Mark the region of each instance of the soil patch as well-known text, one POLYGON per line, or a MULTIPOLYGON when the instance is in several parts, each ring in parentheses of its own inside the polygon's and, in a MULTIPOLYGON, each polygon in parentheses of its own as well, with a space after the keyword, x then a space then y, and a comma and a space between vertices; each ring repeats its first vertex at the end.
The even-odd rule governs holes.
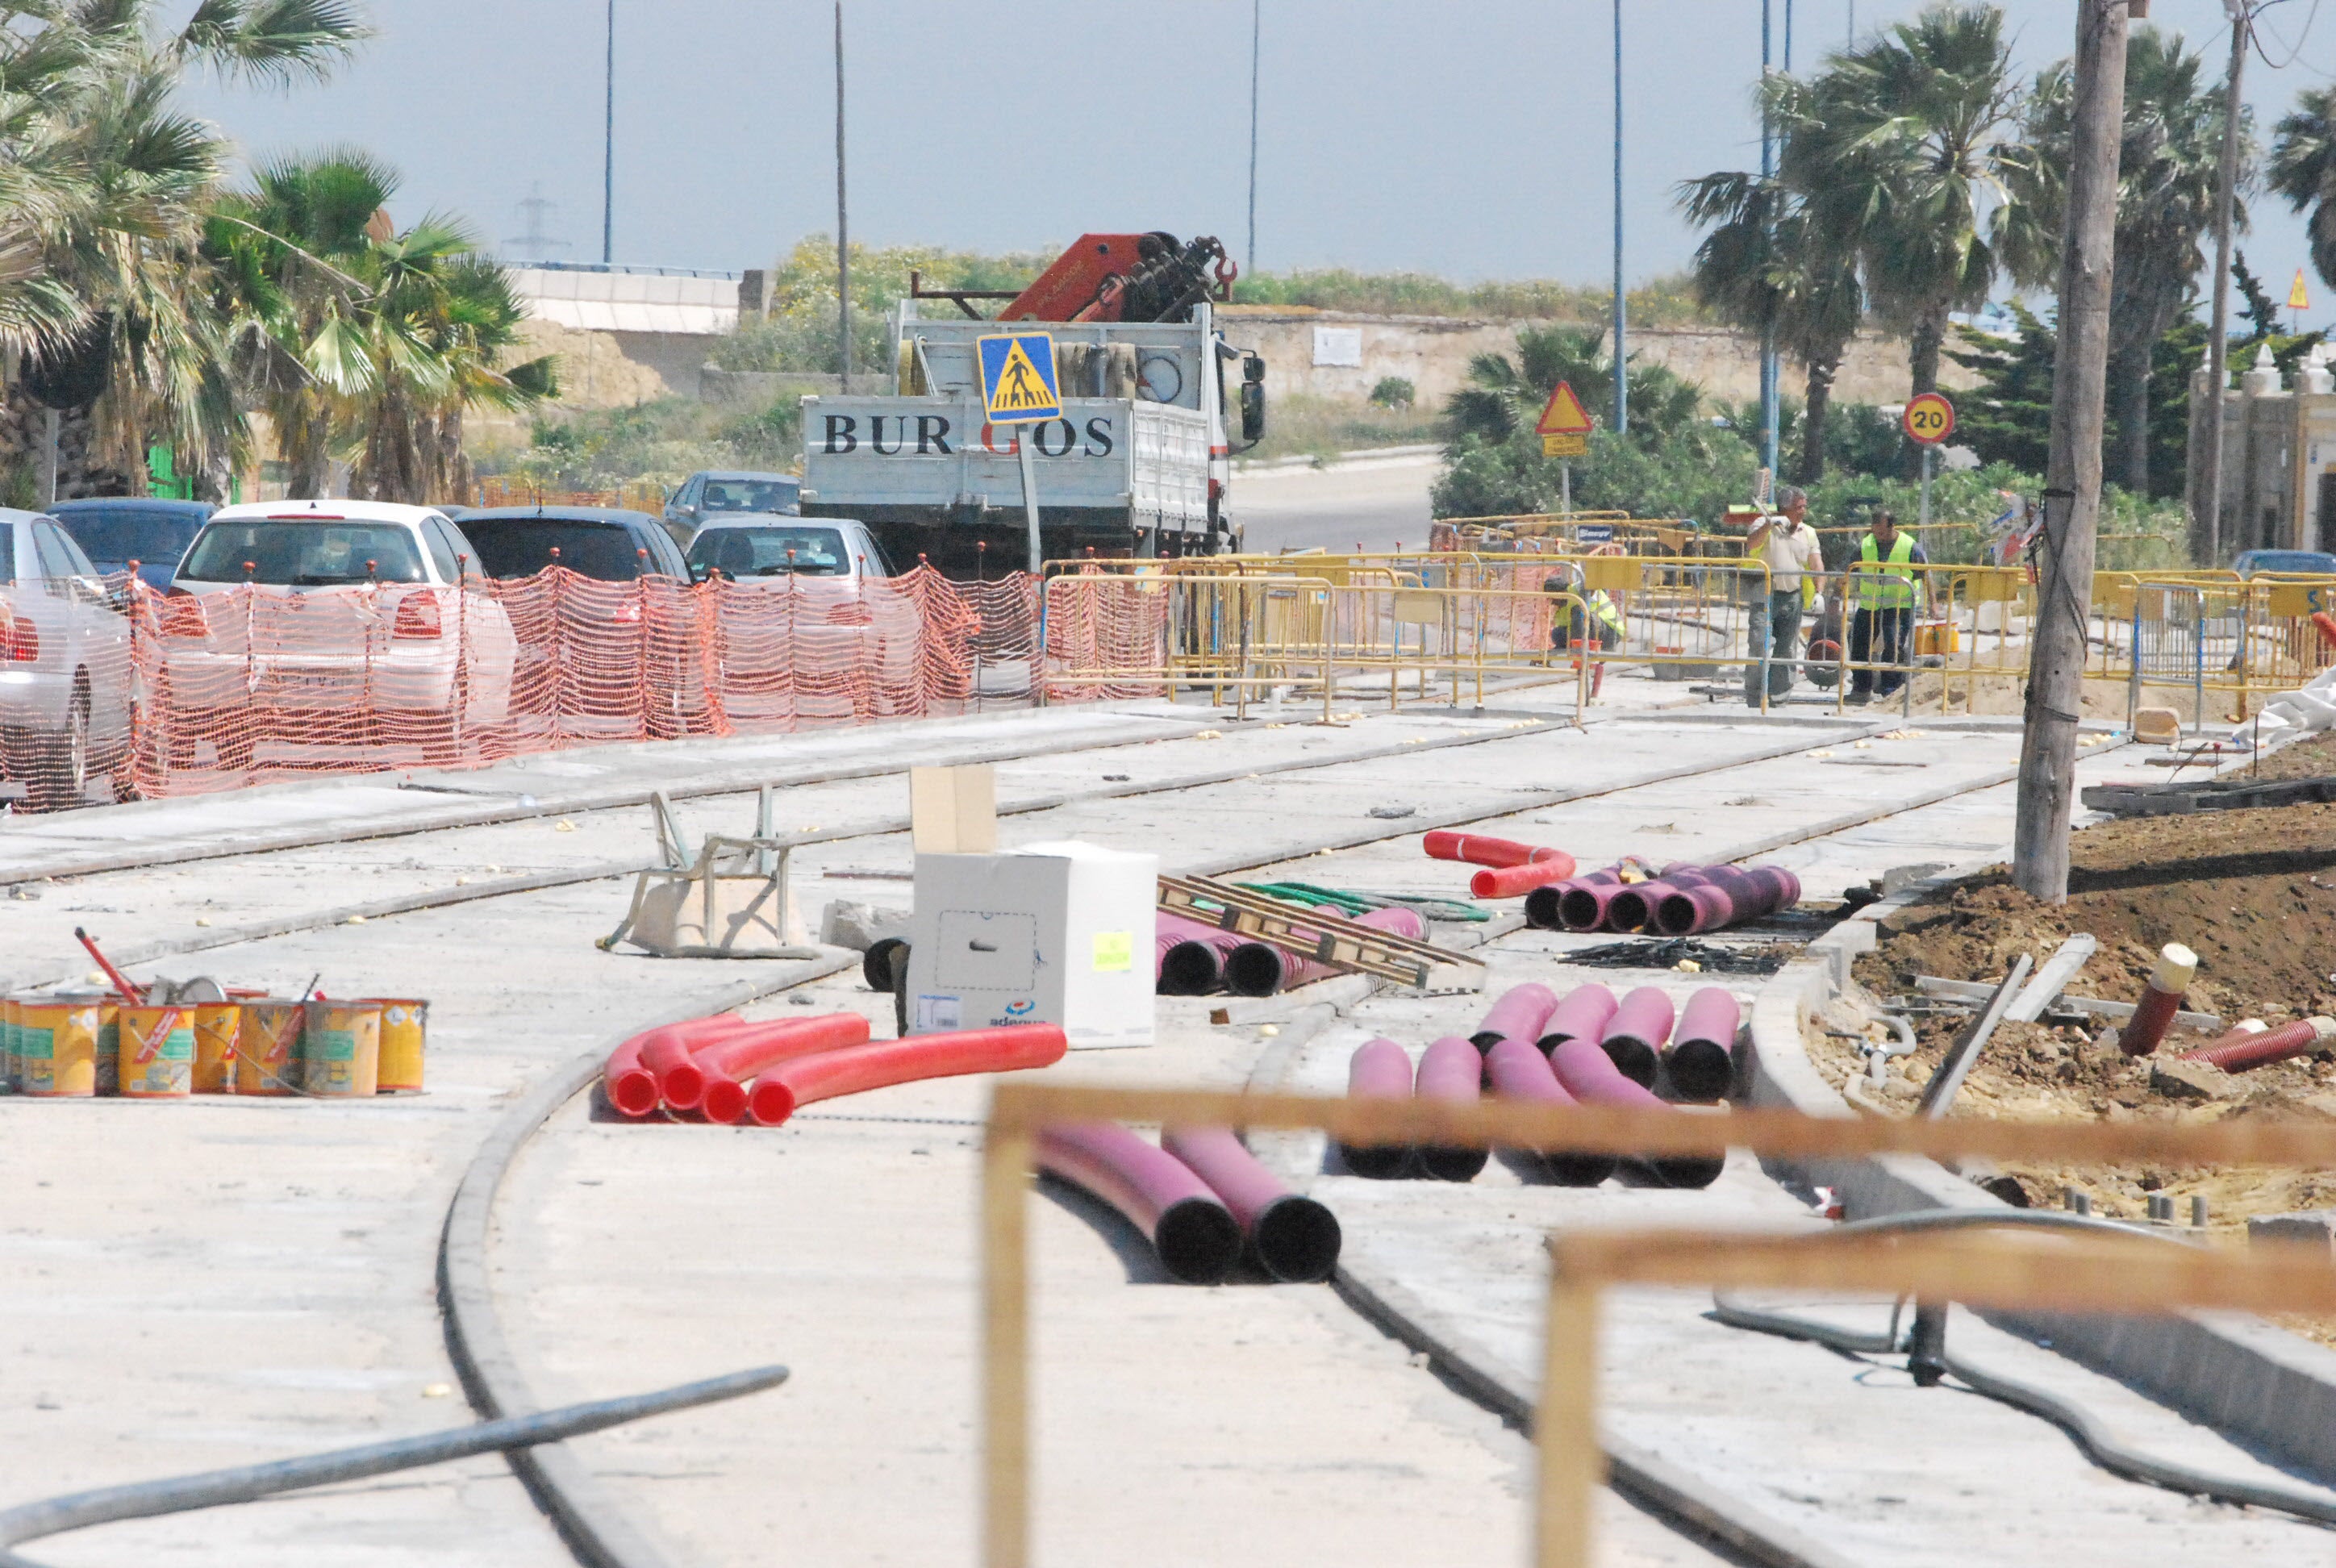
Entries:
MULTIPOLYGON (((2068 989, 2073 995, 2136 1001, 2164 944, 2180 940, 2200 954, 2200 969, 2185 1007, 2236 1023, 2336 1013, 2336 805, 2313 804, 2107 822, 2072 835, 2072 896, 2063 906, 2042 905, 2012 885, 2006 866, 1990 870, 1883 920, 1876 951, 1857 961, 1855 979, 1874 998, 1907 995, 1915 974, 1994 983, 2021 952, 2041 963, 2067 935, 2089 931, 2101 945, 2068 989)), ((2125 1058, 2106 1019, 2005 1025, 1999 1028, 1960 1094, 1954 1114, 2032 1120, 2158 1119, 2178 1122, 2264 1115, 2336 1118, 2336 1052, 2308 1057, 2237 1075, 2168 1075, 2164 1066, 2208 1037, 2177 1030, 2153 1061, 2125 1058)), ((2212 1229, 2235 1242, 2249 1215, 2336 1206, 2336 1174, 2247 1169, 2107 1168, 2040 1164, 2007 1171, 2030 1206, 2060 1207, 2067 1188, 2085 1193, 2105 1217, 2146 1219, 2151 1195, 2171 1195, 2185 1225, 2193 1195, 2207 1198, 2212 1229)), ((1860 1078, 1856 1095, 1884 1113, 1907 1111, 1966 1019, 1944 1012, 1915 1019, 1919 1049, 1893 1062, 1882 1086, 1860 1078)), ((1861 1043, 1893 1037, 1837 1003, 1809 1045, 1817 1066, 1835 1086, 1861 1073, 1861 1043)), ((2336 771, 2336 740, 2316 760, 2297 757, 2300 769, 2336 771)), ((2298 1322, 2297 1329, 2336 1343, 2336 1326, 2298 1322)))
POLYGON ((2336 776, 2336 735, 2327 735, 2299 741, 2279 749, 2231 774, 2235 778, 2257 778, 2264 780, 2336 776))

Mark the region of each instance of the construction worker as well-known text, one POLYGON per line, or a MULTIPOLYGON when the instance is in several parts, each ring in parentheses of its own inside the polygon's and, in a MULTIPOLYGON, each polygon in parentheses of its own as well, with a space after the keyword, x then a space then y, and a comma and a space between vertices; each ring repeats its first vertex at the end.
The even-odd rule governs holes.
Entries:
POLYGON ((1912 535, 1898 529, 1893 512, 1878 507, 1873 513, 1870 531, 1860 540, 1856 558, 1850 567, 1854 611, 1849 639, 1849 659, 1854 667, 1848 703, 1865 705, 1876 695, 1888 698, 1900 689, 1911 667, 1917 593, 1928 603, 1932 592, 1928 574, 1913 569, 1928 565, 1926 552, 1912 535), (1869 665, 1901 667, 1877 670, 1869 665))
POLYGON ((1767 697, 1772 701, 1782 697, 1793 685, 1792 661, 1797 657, 1804 607, 1804 578, 1822 576, 1823 563, 1817 535, 1805 521, 1806 494, 1797 487, 1786 486, 1777 491, 1775 511, 1762 514, 1746 538, 1745 562, 1765 562, 1767 568, 1765 597, 1756 576, 1748 591, 1755 595, 1749 614, 1747 662, 1743 688, 1747 706, 1762 707, 1762 659, 1767 659, 1767 697))
MULTIPOLYGON (((1580 605, 1568 603, 1562 622, 1552 613, 1551 641, 1553 651, 1583 646, 1593 635, 1585 622, 1585 606, 1588 620, 1595 623, 1594 639, 1601 649, 1609 652, 1620 647, 1626 628, 1621 612, 1603 590, 1585 590, 1585 576, 1580 563, 1568 562, 1562 572, 1552 572, 1543 581, 1543 591, 1552 595, 1571 593, 1582 601, 1580 605)), ((1591 677, 1593 696, 1602 686, 1603 662, 1592 665, 1591 677)))

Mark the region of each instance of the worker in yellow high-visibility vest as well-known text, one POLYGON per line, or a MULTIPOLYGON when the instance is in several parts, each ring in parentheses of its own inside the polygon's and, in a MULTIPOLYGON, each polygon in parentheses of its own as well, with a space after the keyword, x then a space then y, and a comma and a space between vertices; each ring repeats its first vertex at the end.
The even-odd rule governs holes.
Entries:
POLYGON ((1849 703, 1863 706, 1877 695, 1886 698, 1898 691, 1911 668, 1917 599, 1928 606, 1932 597, 1928 572, 1913 570, 1929 565, 1922 545, 1897 527, 1893 512, 1878 507, 1849 567, 1853 612, 1848 655, 1853 667, 1891 666, 1885 668, 1854 667, 1849 703))
MULTIPOLYGON (((1611 652, 1620 647, 1625 636, 1625 620, 1619 608, 1604 590, 1587 590, 1585 574, 1580 564, 1570 562, 1561 570, 1545 577, 1542 591, 1553 595, 1571 593, 1582 601, 1580 606, 1568 604, 1562 621, 1553 614, 1551 637, 1552 649, 1580 648, 1593 641, 1601 651, 1611 652)), ((1602 687, 1603 662, 1594 663, 1591 674, 1593 696, 1602 687)))

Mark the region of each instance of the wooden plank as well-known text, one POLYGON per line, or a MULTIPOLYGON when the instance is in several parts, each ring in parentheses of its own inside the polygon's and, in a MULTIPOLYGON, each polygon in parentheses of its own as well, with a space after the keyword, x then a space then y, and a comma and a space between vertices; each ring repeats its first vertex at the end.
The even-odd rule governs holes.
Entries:
POLYGON ((1267 1129, 1322 1129, 1348 1143, 1397 1143, 1649 1155, 1713 1154, 1733 1148, 1786 1157, 1815 1158, 1907 1154, 1943 1160, 1972 1154, 2007 1162, 2336 1168, 2336 1121, 2254 1116, 2206 1123, 1815 1118, 1786 1111, 1742 1109, 1690 1115, 1677 1107, 1549 1106, 1493 1098, 1469 1105, 1427 1100, 1382 1100, 1008 1082, 994 1091, 992 1125, 1032 1131, 1054 1122, 1114 1119, 1267 1129))
POLYGON ((1607 1469, 1597 1424, 1598 1340, 1601 1284, 1560 1270, 1553 1272, 1549 1303, 1541 1397, 1534 1418, 1538 1478, 1535 1503, 1535 1568, 1592 1568, 1593 1508, 1607 1469))
MULTIPOLYGON (((1994 989, 1985 983, 1952 980, 1937 977, 1917 976, 1913 983, 1919 992, 1960 1000, 1984 1001, 1994 989)), ((2133 1016, 2136 1004, 2063 994, 2057 1000, 2061 1007, 2121 1021, 2133 1016)), ((2181 1011, 2176 1013, 2175 1022, 2181 1027, 2220 1033, 2224 1028, 2224 1020, 2216 1015, 2181 1011)))
POLYGON ((987 1134, 982 1167, 983 1568, 1027 1568, 1029 1545, 1029 1449, 1027 1195, 1034 1164, 1034 1140, 1027 1131, 991 1125, 987 1134))
POLYGON ((1945 1115, 1969 1072, 2010 1008, 2031 966, 2032 959, 2023 952, 1978 1014, 1953 1042, 1937 1071, 1926 1085, 1917 1104, 1916 1115, 1935 1120, 1945 1115))
POLYGON ((2033 1022, 2039 1018, 2088 959, 2098 950, 2098 939, 2089 933, 2078 933, 2068 936, 2014 999, 2004 1016, 2007 1021, 2033 1022))

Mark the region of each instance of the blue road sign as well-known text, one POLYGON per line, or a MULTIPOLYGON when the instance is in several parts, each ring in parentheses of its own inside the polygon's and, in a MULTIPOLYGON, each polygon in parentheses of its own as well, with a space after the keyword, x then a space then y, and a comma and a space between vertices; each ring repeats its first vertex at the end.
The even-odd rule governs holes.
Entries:
POLYGON ((1582 523, 1576 526, 1575 534, 1577 542, 1585 544, 1611 542, 1615 534, 1615 526, 1611 523, 1582 523))
POLYGON ((1026 423, 1061 418, 1062 413, 1052 337, 1042 331, 982 336, 978 342, 987 418, 993 424, 1026 423))

